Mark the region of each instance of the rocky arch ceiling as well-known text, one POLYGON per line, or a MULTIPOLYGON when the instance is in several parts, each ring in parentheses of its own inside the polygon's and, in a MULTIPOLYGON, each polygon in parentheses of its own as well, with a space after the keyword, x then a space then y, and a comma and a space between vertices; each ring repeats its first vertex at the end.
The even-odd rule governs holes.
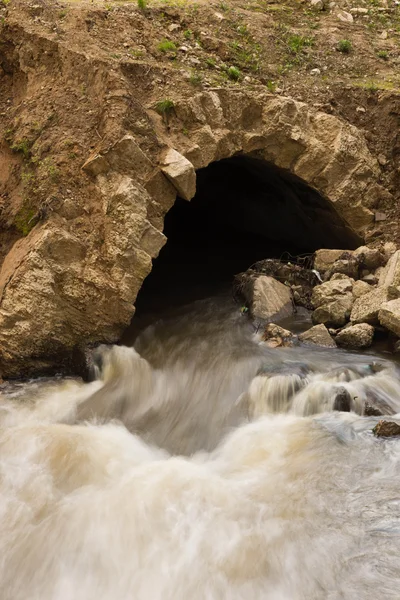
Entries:
POLYGON ((4 374, 13 373, 13 366, 24 362, 27 370, 61 363, 59 356, 70 357, 75 347, 89 343, 116 341, 133 316, 135 299, 145 278, 151 270, 152 262, 166 241, 163 231, 163 218, 174 203, 178 190, 163 173, 166 153, 170 147, 182 155, 191 178, 197 170, 215 161, 231 157, 239 153, 257 156, 288 170, 308 183, 332 202, 338 214, 345 219, 354 233, 362 237, 373 223, 373 205, 384 191, 379 185, 379 167, 368 150, 363 136, 356 128, 329 115, 311 110, 304 104, 269 94, 246 94, 235 90, 221 89, 198 94, 191 99, 176 101, 166 124, 152 110, 159 147, 158 162, 141 149, 140 140, 129 134, 101 153, 89 158, 83 168, 96 184, 102 199, 98 241, 91 244, 71 226, 67 230, 55 221, 38 226, 25 238, 17 242, 5 260, 0 277, 0 367, 4 374))

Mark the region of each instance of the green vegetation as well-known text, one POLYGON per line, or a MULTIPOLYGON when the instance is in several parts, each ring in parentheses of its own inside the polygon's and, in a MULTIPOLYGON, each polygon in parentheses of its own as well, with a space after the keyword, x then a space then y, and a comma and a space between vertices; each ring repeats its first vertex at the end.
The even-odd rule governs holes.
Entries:
POLYGON ((22 140, 15 142, 11 145, 11 150, 15 152, 20 152, 23 154, 24 158, 29 159, 31 155, 31 146, 32 144, 30 140, 26 139, 22 139, 22 140))
POLYGON ((377 56, 382 59, 385 60, 389 59, 388 58, 388 52, 385 50, 381 50, 377 52, 377 56))
POLYGON ((1 4, 6 7, 7 6, 10 4, 11 0, 1 0, 1 4))
POLYGON ((215 68, 216 64, 216 60, 214 58, 210 57, 206 59, 206 63, 208 67, 213 68, 215 68))
POLYGON ((199 86, 201 83, 203 78, 202 77, 201 73, 197 71, 193 71, 191 75, 189 80, 192 85, 199 86))
POLYGON ((163 99, 165 100, 158 101, 155 105, 154 107, 156 111, 157 112, 161 115, 168 115, 173 111, 174 107, 175 106, 173 101, 169 99, 163 99))
POLYGON ((287 38, 287 45, 291 53, 297 55, 301 53, 307 47, 311 47, 314 43, 314 39, 311 37, 307 37, 297 34, 293 34, 287 38))
POLYGON ((183 34, 185 39, 187 40, 191 39, 193 34, 192 30, 188 29, 186 30, 185 30, 183 34))
POLYGON ((171 41, 166 39, 163 39, 158 45, 158 50, 165 53, 168 52, 176 52, 177 48, 174 42, 171 41))
POLYGON ((237 81, 239 80, 241 75, 240 71, 237 67, 233 66, 232 66, 227 69, 227 74, 230 80, 237 81))
POLYGON ((139 9, 144 10, 146 9, 147 5, 147 1, 145 0, 137 0, 137 4, 139 9))
POLYGON ((274 81, 268 80, 266 84, 267 89, 272 93, 275 92, 276 87, 276 83, 274 81))
POLYGON ((14 224, 16 228, 25 238, 29 233, 38 222, 38 218, 37 213, 34 208, 31 207, 27 201, 21 208, 16 215, 14 220, 14 224))
POLYGON ((345 39, 338 41, 337 50, 342 53, 348 54, 351 52, 352 48, 352 44, 349 40, 345 39))

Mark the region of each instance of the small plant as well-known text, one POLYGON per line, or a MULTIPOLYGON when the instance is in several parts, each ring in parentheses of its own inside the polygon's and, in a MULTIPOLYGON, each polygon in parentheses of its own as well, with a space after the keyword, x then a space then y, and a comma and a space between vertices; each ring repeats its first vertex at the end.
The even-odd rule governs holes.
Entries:
POLYGON ((192 30, 188 29, 186 30, 185 30, 183 34, 185 39, 188 40, 192 38, 193 34, 192 30))
POLYGON ((23 154, 24 158, 29 159, 31 155, 31 143, 30 141, 26 139, 22 139, 22 140, 16 142, 11 145, 11 150, 15 152, 20 152, 23 154))
POLYGON ((11 0, 1 0, 1 4, 6 7, 7 6, 10 4, 11 0))
POLYGON ((208 58, 207 58, 205 62, 206 62, 207 66, 211 68, 215 68, 216 64, 216 60, 214 58, 210 57, 208 58))
POLYGON ((203 78, 202 77, 201 73, 197 72, 198 71, 193 71, 191 75, 189 80, 192 85, 199 86, 201 83, 203 78))
POLYGON ((158 45, 158 50, 165 53, 168 52, 176 52, 177 48, 174 42, 171 41, 166 39, 163 39, 158 45))
POLYGON ((371 81, 366 84, 365 89, 366 89, 371 92, 374 93, 379 89, 378 85, 373 81, 371 81))
POLYGON ((342 53, 348 54, 351 52, 352 48, 352 44, 349 40, 345 39, 338 41, 337 50, 342 53))
POLYGON ((147 7, 147 0, 137 0, 137 4, 139 9, 141 10, 145 10, 147 7))
POLYGON ((173 110, 175 105, 173 101, 169 99, 163 99, 165 100, 158 101, 155 105, 155 110, 161 115, 166 116, 164 115, 169 115, 173 110))
POLYGON ((60 19, 64 19, 65 18, 67 14, 67 10, 62 10, 61 12, 60 10, 59 17, 60 19))
POLYGON ((241 74, 239 69, 237 67, 233 66, 232 66, 228 68, 227 72, 228 78, 234 81, 238 81, 240 77, 241 74))
POLYGON ((382 59, 385 60, 389 59, 388 58, 388 52, 385 50, 381 50, 377 52, 377 56, 382 59))
POLYGON ((313 46, 314 42, 314 39, 310 37, 305 37, 301 35, 297 34, 292 34, 294 35, 289 36, 287 40, 287 44, 289 49, 291 53, 297 55, 301 53, 304 49, 304 48, 313 46))
POLYGON ((268 80, 266 84, 267 89, 272 93, 274 93, 276 89, 276 83, 273 81, 272 80, 268 80))

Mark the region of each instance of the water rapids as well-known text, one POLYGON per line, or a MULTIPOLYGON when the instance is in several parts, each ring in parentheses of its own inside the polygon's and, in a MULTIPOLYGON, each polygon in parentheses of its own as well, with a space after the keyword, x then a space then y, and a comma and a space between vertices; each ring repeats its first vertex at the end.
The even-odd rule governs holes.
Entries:
POLYGON ((400 378, 396 364, 371 354, 303 347, 276 350, 264 347, 249 321, 227 297, 199 302, 168 318, 160 319, 142 332, 131 347, 100 348, 94 355, 95 382, 89 383, 60 378, 2 385, 0 412, 0 600, 346 600, 399 599, 400 563, 398 553, 400 538, 400 441, 375 439, 370 431, 379 418, 362 416, 368 401, 396 421, 400 408, 400 378))

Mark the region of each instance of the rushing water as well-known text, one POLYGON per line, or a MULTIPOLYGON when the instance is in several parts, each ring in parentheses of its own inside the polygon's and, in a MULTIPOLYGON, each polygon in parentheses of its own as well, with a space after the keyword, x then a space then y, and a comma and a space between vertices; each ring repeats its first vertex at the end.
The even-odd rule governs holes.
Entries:
POLYGON ((135 349, 124 347, 102 348, 95 353, 93 369, 98 379, 90 383, 58 379, 4 385, 0 409, 0 600, 253 600, 372 600, 400 598, 400 490, 400 441, 375 439, 370 431, 379 418, 362 416, 366 400, 388 414, 400 412, 400 377, 396 366, 380 356, 306 347, 270 350, 263 345, 248 319, 229 298, 217 298, 196 304, 145 329, 135 341, 135 349))

